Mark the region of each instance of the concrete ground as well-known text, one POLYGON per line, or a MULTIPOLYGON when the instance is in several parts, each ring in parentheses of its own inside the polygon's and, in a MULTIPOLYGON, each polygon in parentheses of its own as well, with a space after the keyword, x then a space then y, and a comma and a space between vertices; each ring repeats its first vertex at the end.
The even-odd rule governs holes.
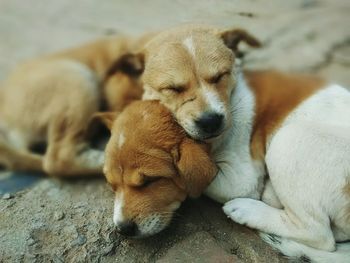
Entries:
MULTIPOLYGON (((197 0, 193 1, 179 0, 166 1, 158 0, 139 1, 103 0, 62 0, 58 1, 40 0, 0 0, 0 82, 18 62, 43 54, 80 44, 107 34, 122 33, 138 34, 150 30, 155 30, 185 22, 198 22, 227 27, 242 27, 249 30, 262 40, 264 47, 248 54, 245 66, 251 68, 277 68, 289 71, 313 72, 350 88, 350 15, 350 5, 348 0, 297 0, 293 1, 275 0, 266 1, 248 0, 197 0)), ((163 233, 147 240, 128 240, 114 233, 111 220, 112 206, 112 197, 103 180, 76 181, 38 180, 35 176, 25 180, 21 175, 16 177, 29 189, 10 195, 5 195, 0 201, 0 262, 216 262, 284 262, 285 260, 261 241, 254 231, 234 224, 223 215, 219 205, 205 198, 186 202, 172 226, 163 233)), ((2 173, 0 177, 0 189, 14 189, 11 173, 2 173)))

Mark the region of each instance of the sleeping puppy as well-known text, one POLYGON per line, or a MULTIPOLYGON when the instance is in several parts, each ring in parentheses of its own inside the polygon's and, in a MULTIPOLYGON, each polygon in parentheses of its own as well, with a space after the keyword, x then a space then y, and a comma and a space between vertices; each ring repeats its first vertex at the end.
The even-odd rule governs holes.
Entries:
POLYGON ((83 176, 102 173, 104 152, 91 148, 86 138, 89 130, 92 115, 100 109, 103 101, 109 110, 120 110, 133 100, 141 98, 142 88, 136 77, 138 73, 134 70, 131 75, 116 71, 119 67, 123 68, 123 64, 113 62, 134 48, 141 46, 153 34, 148 34, 139 38, 132 38, 124 36, 107 37, 85 45, 42 57, 23 63, 15 69, 1 86, 0 93, 0 165, 12 170, 41 171, 51 175, 62 176, 83 176), (46 152, 39 154, 33 150, 38 145, 47 145, 46 152))
POLYGON ((139 101, 133 103, 117 116, 113 113, 102 113, 95 116, 101 119, 111 131, 111 137, 107 145, 105 155, 104 173, 108 182, 112 187, 115 193, 114 220, 118 230, 122 234, 134 237, 143 237, 155 234, 165 228, 170 222, 174 212, 187 197, 196 197, 200 195, 213 179, 217 171, 216 166, 209 157, 207 145, 189 138, 173 118, 169 110, 156 101, 139 101))
POLYGON ((173 28, 160 33, 151 40, 135 56, 144 65, 143 78, 145 92, 143 99, 157 99, 170 110, 178 122, 192 138, 211 142, 211 155, 219 168, 219 173, 206 190, 206 194, 218 201, 224 203, 224 212, 235 221, 261 231, 281 236, 279 242, 270 242, 285 254, 291 256, 306 255, 317 260, 324 259, 325 262, 349 262, 350 244, 336 244, 350 239, 350 93, 344 87, 321 80, 315 77, 298 74, 287 74, 275 71, 241 71, 237 63, 238 44, 244 42, 252 46, 259 46, 259 42, 251 35, 240 29, 225 30, 204 26, 187 25, 173 28))

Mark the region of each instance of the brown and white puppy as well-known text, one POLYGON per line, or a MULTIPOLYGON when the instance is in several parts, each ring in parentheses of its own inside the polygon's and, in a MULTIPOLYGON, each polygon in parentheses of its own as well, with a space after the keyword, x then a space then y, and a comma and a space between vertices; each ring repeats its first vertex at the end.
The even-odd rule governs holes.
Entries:
POLYGON ((98 115, 111 130, 111 137, 106 148, 104 172, 108 182, 112 187, 115 193, 114 221, 119 232, 125 235, 136 237, 145 237, 159 232, 169 224, 174 212, 187 196, 196 197, 200 195, 213 179, 217 172, 216 166, 209 157, 208 153, 209 147, 205 144, 188 138, 182 128, 177 124, 170 111, 156 101, 138 101, 131 104, 115 119, 116 115, 112 113, 102 113, 98 115))
POLYGON ((224 212, 235 221, 261 231, 281 236, 273 245, 289 256, 306 255, 317 261, 332 262, 348 262, 350 253, 349 243, 336 244, 336 242, 350 240, 350 93, 342 87, 309 76, 285 74, 272 71, 250 72, 242 72, 235 62, 238 42, 246 42, 251 45, 258 46, 258 41, 244 31, 235 29, 227 31, 201 26, 181 26, 163 32, 154 37, 135 57, 143 58, 144 64, 143 80, 145 92, 144 99, 157 99, 171 111, 179 123, 191 137, 202 140, 211 139, 212 145, 211 155, 219 167, 219 172, 215 179, 206 190, 207 194, 214 199, 225 204, 224 212))
POLYGON ((107 108, 114 110, 120 110, 134 99, 139 99, 141 95, 141 87, 135 77, 135 71, 132 76, 124 73, 115 73, 116 67, 115 60, 135 48, 139 48, 152 34, 136 39, 122 36, 118 37, 108 37, 90 44, 33 60, 18 66, 1 87, 0 92, 0 164, 9 169, 43 171, 49 174, 64 176, 98 174, 102 173, 103 157, 103 152, 89 148, 85 138, 91 116, 100 109, 102 100, 107 101, 107 108), (47 144, 47 149, 44 155, 33 153, 30 148, 38 144, 47 144))

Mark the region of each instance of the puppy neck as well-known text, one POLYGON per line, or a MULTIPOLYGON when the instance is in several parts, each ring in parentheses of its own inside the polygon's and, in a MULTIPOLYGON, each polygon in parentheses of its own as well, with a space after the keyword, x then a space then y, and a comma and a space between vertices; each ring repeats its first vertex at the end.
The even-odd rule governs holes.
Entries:
POLYGON ((248 86, 243 73, 240 66, 236 65, 233 73, 235 77, 236 81, 236 86, 233 90, 231 94, 230 101, 230 105, 229 120, 226 128, 224 132, 217 138, 213 139, 212 144, 212 151, 214 152, 228 144, 233 140, 236 140, 236 143, 243 143, 249 145, 250 138, 252 130, 255 103, 254 96, 251 90, 248 86))

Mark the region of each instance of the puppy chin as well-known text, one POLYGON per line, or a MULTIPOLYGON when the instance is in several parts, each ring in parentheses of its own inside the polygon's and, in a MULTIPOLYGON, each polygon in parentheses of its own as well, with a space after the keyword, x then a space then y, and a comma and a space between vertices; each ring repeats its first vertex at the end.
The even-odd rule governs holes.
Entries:
POLYGON ((138 231, 136 235, 132 237, 138 239, 145 238, 158 234, 169 226, 174 216, 176 210, 180 207, 182 202, 178 201, 175 201, 168 206, 168 211, 167 211, 163 213, 162 212, 156 213, 151 214, 144 218, 137 224, 138 226, 138 231))
POLYGON ((189 122, 185 122, 185 123, 180 122, 179 124, 182 126, 188 136, 196 140, 202 140, 203 136, 200 132, 200 131, 195 128, 195 125, 190 124, 189 122))
POLYGON ((208 143, 212 142, 223 135, 224 131, 224 129, 221 129, 221 130, 213 134, 204 133, 199 131, 187 131, 186 129, 186 133, 192 138, 199 141, 210 142, 208 143))
POLYGON ((184 129, 188 136, 196 140, 200 141, 211 142, 220 137, 222 136, 227 129, 228 127, 226 120, 222 128, 216 132, 211 134, 207 133, 204 132, 199 129, 193 124, 189 125, 187 122, 185 125, 180 124, 184 129))
POLYGON ((143 221, 138 224, 138 231, 136 235, 132 237, 137 239, 146 238, 157 234, 164 230, 164 229, 168 227, 172 220, 173 216, 173 214, 169 215, 167 215, 165 219, 161 214, 154 214, 142 220, 143 221))
POLYGON ((129 238, 136 239, 144 239, 150 237, 151 237, 158 234, 168 227, 169 224, 165 225, 164 227, 155 229, 149 232, 143 232, 141 231, 137 233, 138 234, 129 238))

